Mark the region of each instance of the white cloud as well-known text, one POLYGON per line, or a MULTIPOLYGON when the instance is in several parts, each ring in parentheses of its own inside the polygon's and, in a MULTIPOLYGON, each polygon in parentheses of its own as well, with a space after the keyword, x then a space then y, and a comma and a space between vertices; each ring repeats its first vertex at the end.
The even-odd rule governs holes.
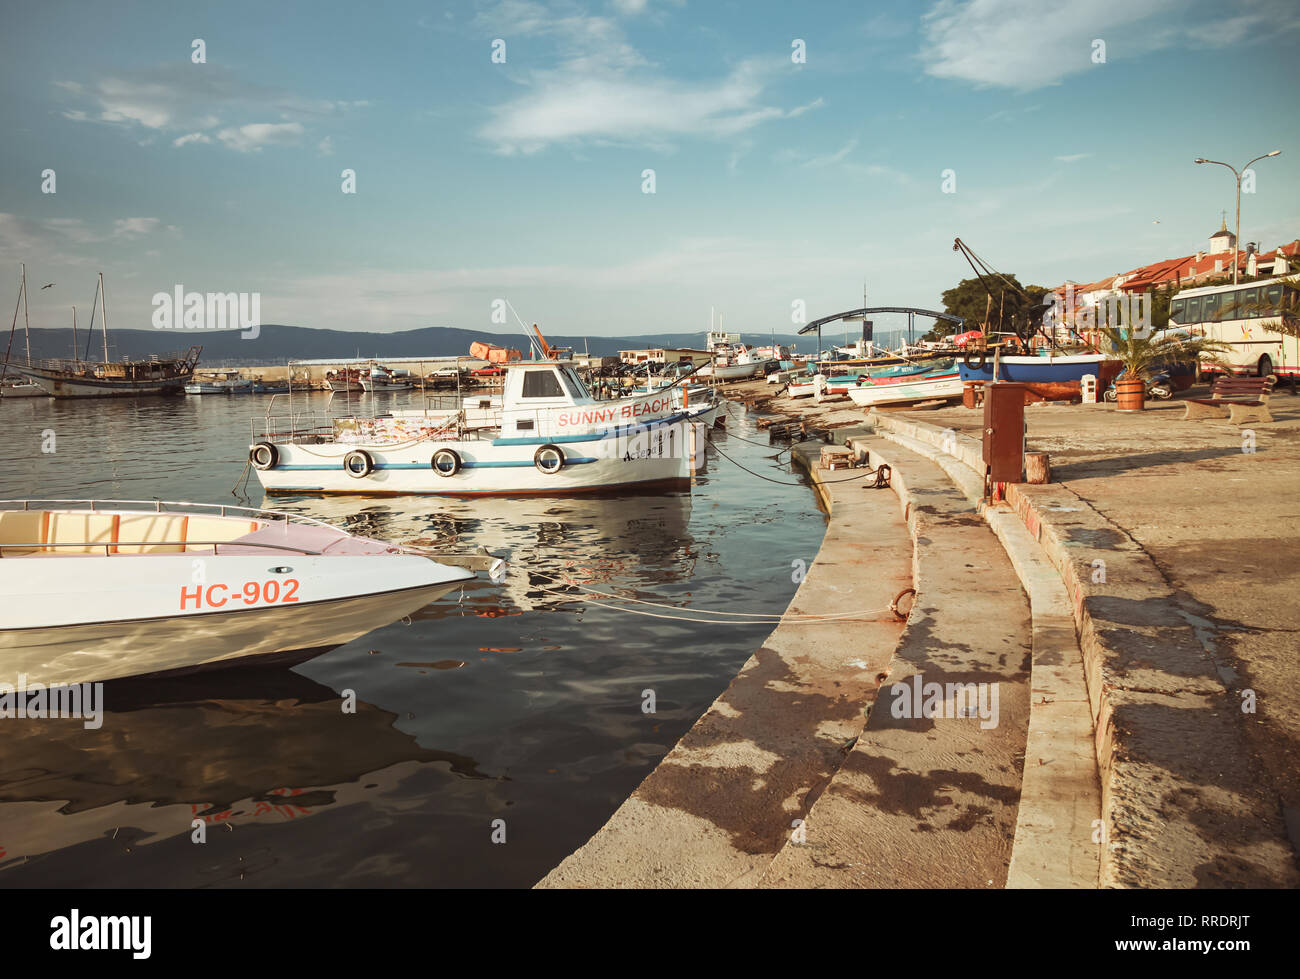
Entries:
POLYGON ((803 162, 802 166, 813 168, 824 168, 843 161, 856 147, 858 143, 858 139, 852 139, 836 152, 811 158, 803 162))
POLYGON ((622 28, 610 17, 584 15, 568 5, 559 14, 532 0, 506 0, 477 15, 475 27, 495 37, 535 36, 549 39, 555 46, 554 68, 528 70, 512 79, 525 88, 525 93, 492 109, 493 119, 478 132, 502 154, 533 153, 555 144, 579 145, 584 143, 647 144, 663 148, 671 139, 683 136, 732 137, 766 121, 797 115, 821 104, 821 100, 790 110, 766 103, 764 94, 772 80, 792 68, 782 57, 742 62, 721 78, 688 81, 666 77, 628 42, 622 28))
POLYGON ((224 145, 233 150, 246 153, 259 152, 266 146, 279 145, 295 145, 299 143, 305 128, 299 123, 262 123, 248 124, 235 128, 223 129, 217 133, 217 137, 224 145))
POLYGON ((317 149, 321 156, 332 156, 334 152, 332 137, 327 136, 319 142, 317 149))
POLYGON ((1072 163, 1085 158, 1092 157, 1094 153, 1075 153, 1077 154, 1060 155, 1053 157, 1057 161, 1067 163, 1072 163))
POLYGON ((503 154, 533 153, 552 144, 592 141, 656 143, 682 136, 731 137, 767 121, 801 113, 811 106, 788 110, 763 103, 762 96, 772 71, 756 62, 745 62, 724 79, 700 83, 658 78, 629 78, 622 75, 570 71, 538 74, 529 93, 494 109, 494 119, 479 132, 503 154))
MULTIPOLYGON (((335 119, 369 106, 368 100, 332 100, 305 98, 289 91, 259 85, 219 65, 194 66, 187 61, 107 76, 88 84, 72 81, 53 82, 64 100, 81 104, 63 110, 63 116, 73 121, 103 123, 171 135, 173 147, 214 142, 212 133, 226 120, 271 113, 286 121, 282 126, 296 126, 299 137, 311 121, 326 118, 335 119)), ((254 151, 269 142, 288 142, 294 131, 287 128, 265 131, 258 124, 228 125, 214 136, 224 145, 242 152, 254 151)))
POLYGON ((161 222, 158 218, 150 217, 135 217, 131 218, 119 219, 114 222, 113 236, 133 236, 151 233, 159 228, 161 222))
POLYGON ((1178 0, 1047 0, 940 0, 923 18, 924 45, 918 56, 928 74, 988 85, 1027 90, 1058 83, 1068 75, 1105 67, 1091 62, 1093 39, 1108 41, 1108 56, 1150 50, 1154 39, 1132 27, 1139 22, 1178 7, 1178 0))
POLYGON ((1094 40, 1105 41, 1107 64, 1117 58, 1134 58, 1168 47, 1213 48, 1258 40, 1300 27, 1300 10, 1292 0, 1240 0, 1241 14, 1226 17, 1222 4, 1206 4, 1196 11, 1180 0, 959 0, 940 0, 921 18, 925 42, 917 56, 929 75, 1025 91, 1059 83, 1068 76, 1105 67, 1092 61, 1094 40))

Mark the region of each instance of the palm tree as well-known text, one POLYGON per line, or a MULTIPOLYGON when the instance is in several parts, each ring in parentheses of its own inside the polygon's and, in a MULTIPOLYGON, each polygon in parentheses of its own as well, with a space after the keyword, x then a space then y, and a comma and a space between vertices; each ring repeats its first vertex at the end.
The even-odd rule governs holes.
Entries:
POLYGON ((1169 330, 1142 334, 1129 329, 1106 326, 1100 329, 1108 352, 1122 362, 1126 376, 1149 380, 1153 373, 1166 366, 1177 363, 1190 364, 1201 362, 1222 364, 1218 355, 1229 351, 1230 347, 1221 341, 1169 330))

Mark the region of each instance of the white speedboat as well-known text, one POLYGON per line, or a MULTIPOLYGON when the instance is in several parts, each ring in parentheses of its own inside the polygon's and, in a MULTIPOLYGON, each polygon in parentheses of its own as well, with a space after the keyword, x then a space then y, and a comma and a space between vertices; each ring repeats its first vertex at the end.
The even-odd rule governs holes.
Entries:
POLYGON ((962 379, 955 367, 946 372, 873 378, 862 378, 857 386, 848 388, 846 392, 855 404, 866 407, 960 397, 962 393, 962 379))
POLYGON ((0 684, 75 684, 198 667, 257 655, 327 650, 410 614, 475 575, 471 571, 439 564, 415 549, 350 535, 324 522, 283 513, 217 505, 124 501, 0 501, 0 684))
POLYGON ((426 407, 366 416, 308 415, 289 406, 287 416, 254 420, 249 459, 264 488, 271 493, 304 493, 487 495, 553 495, 621 489, 636 485, 686 486, 702 439, 694 426, 712 424, 720 409, 718 401, 697 402, 677 387, 610 401, 596 401, 567 361, 539 360, 508 363, 501 394, 426 396, 426 407))

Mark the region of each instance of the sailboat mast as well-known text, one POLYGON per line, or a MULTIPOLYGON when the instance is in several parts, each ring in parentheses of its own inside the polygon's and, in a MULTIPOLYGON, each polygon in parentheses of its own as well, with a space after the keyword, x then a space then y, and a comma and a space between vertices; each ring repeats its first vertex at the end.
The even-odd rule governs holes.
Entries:
POLYGON ((73 314, 73 336, 74 344, 73 348, 74 356, 74 365, 78 363, 79 359, 78 350, 79 350, 79 346, 77 338, 77 329, 76 308, 74 304, 72 308, 73 314))
POLYGON ((22 265, 22 284, 21 288, 23 300, 24 317, 27 366, 31 366, 30 336, 28 312, 27 289, 25 271, 25 262, 22 265))
POLYGON ((101 319, 103 331, 103 344, 104 362, 106 366, 109 360, 108 351, 107 331, 106 308, 106 295, 103 284, 103 275, 101 271, 99 274, 99 285, 101 304, 101 319))

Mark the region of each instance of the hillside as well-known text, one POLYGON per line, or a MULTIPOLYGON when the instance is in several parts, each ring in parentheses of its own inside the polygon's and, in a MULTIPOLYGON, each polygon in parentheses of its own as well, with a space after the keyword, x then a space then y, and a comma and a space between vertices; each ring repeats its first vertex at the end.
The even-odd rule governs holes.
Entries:
MULTIPOLYGON (((189 331, 113 330, 109 332, 110 358, 141 357, 185 348, 195 343, 203 346, 201 362, 204 366, 246 366, 282 363, 290 359, 436 357, 467 355, 471 342, 478 340, 527 351, 527 342, 520 332, 496 334, 455 328, 435 327, 395 333, 328 330, 267 324, 256 339, 243 339, 234 331, 189 331)), ((612 337, 546 336, 550 343, 600 355, 615 355, 619 350, 649 347, 704 347, 703 331, 612 337)), ((72 356, 72 329, 35 329, 31 330, 32 358, 72 356)), ((102 338, 97 332, 92 338, 79 329, 80 356, 96 360, 102 357, 102 338)), ((797 346, 802 351, 816 350, 816 338, 777 334, 775 342, 797 346)), ((10 361, 25 360, 26 350, 21 325, 13 337, 10 361)), ((825 329, 825 345, 842 342, 844 333, 838 324, 825 329)), ((771 341, 771 334, 741 334, 746 342, 762 345, 771 341)), ((892 340, 877 331, 877 341, 892 340)), ((850 325, 849 338, 856 336, 854 325, 850 325)))

